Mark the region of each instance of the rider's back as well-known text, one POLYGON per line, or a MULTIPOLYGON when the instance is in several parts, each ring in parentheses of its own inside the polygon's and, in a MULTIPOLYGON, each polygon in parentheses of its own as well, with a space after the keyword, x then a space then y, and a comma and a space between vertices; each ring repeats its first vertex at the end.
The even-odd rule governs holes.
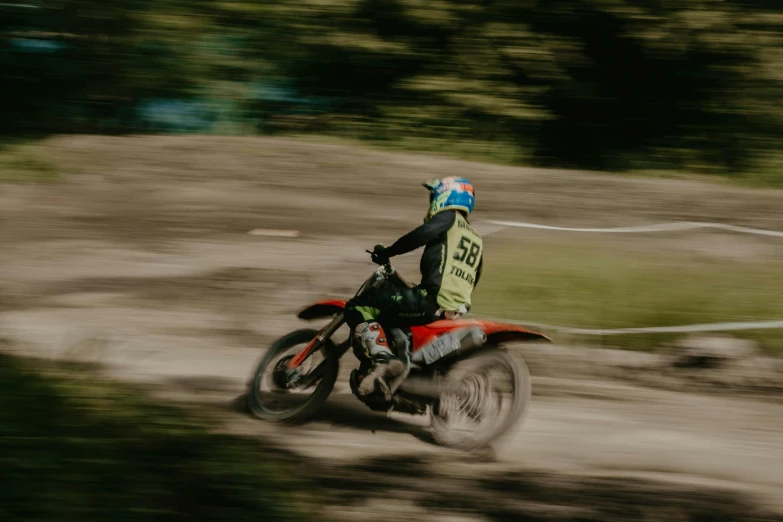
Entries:
POLYGON ((470 308, 472 292, 480 276, 483 263, 483 244, 481 236, 469 223, 461 212, 454 210, 446 210, 435 215, 425 226, 430 226, 439 233, 427 243, 420 262, 420 269, 422 277, 420 286, 437 296, 437 304, 444 310, 459 310, 462 306, 470 308))

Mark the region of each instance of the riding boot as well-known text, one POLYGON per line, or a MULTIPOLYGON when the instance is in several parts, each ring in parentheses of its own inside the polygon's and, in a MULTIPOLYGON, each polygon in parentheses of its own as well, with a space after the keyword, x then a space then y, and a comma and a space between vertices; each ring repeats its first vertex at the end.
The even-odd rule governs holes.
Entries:
POLYGON ((356 327, 353 338, 355 350, 362 353, 364 361, 370 361, 370 370, 363 376, 361 371, 354 376, 357 386, 358 395, 366 396, 377 392, 383 396, 386 401, 390 401, 397 388, 407 376, 408 366, 394 354, 390 348, 384 331, 380 324, 376 322, 365 322, 356 327))

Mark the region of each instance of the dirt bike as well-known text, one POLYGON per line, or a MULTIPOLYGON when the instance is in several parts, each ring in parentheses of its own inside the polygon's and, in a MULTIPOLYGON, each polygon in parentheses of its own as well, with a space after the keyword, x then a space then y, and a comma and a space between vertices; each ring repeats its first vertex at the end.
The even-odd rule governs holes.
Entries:
MULTIPOLYGON (((429 416, 431 437, 438 443, 464 450, 472 450, 488 446, 506 432, 522 418, 530 401, 531 389, 529 370, 521 359, 510 355, 501 345, 510 341, 549 341, 549 337, 516 325, 480 320, 452 319, 404 329, 388 329, 387 335, 395 352, 409 365, 410 373, 389 401, 381 397, 359 396, 351 378, 351 387, 355 395, 373 410, 429 416)), ((338 343, 332 337, 344 323, 345 300, 326 300, 312 304, 299 312, 298 317, 306 321, 333 317, 320 331, 305 329, 295 331, 277 340, 262 357, 251 380, 247 400, 250 410, 258 417, 269 421, 299 423, 309 420, 328 399, 338 376, 340 359, 351 347, 350 338, 338 343)), ((356 296, 369 289, 390 286, 410 287, 388 262, 381 266, 362 284, 356 296)))

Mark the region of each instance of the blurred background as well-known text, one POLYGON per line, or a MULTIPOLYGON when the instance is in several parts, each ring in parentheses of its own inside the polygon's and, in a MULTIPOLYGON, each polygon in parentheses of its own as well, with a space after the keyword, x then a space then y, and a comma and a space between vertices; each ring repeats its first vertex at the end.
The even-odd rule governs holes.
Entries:
MULTIPOLYGON (((687 0, 436 1, 430 0, 174 1, 0 0, 0 521, 368 520, 541 521, 780 521, 783 516, 783 266, 783 106, 783 12, 779 1, 687 0), (389 244, 422 221, 428 201, 420 182, 449 175, 467 176, 478 190, 474 225, 485 234, 485 268, 471 314, 533 324, 554 338, 554 345, 513 345, 533 375, 533 403, 523 425, 489 453, 467 455, 434 445, 417 423, 370 412, 352 397, 345 379, 357 361, 346 355, 333 396, 311 424, 285 427, 251 419, 241 407, 247 379, 268 345, 303 324, 294 314, 313 300, 350 297, 374 268, 364 251, 378 242, 389 244), (574 231, 651 225, 663 227, 632 233, 574 231), (682 222, 734 225, 745 229, 681 227, 682 222)), ((395 258, 395 265, 410 281, 418 281, 418 254, 395 258)))
POLYGON ((684 2, 601 0, 534 1, 428 2, 413 0, 253 2, 233 1, 61 1, 0 3, 0 58, 4 73, 1 97, 3 134, 176 132, 238 135, 284 133, 317 133, 506 162, 620 171, 682 169, 779 182, 781 119, 780 106, 783 66, 780 5, 773 1, 689 0, 684 2))

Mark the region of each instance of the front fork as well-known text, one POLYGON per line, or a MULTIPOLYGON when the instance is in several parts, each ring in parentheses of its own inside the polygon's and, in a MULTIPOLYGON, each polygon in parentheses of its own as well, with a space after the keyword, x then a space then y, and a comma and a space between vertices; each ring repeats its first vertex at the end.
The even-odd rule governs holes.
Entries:
POLYGON ((311 354, 322 346, 325 340, 329 339, 345 322, 344 312, 341 312, 335 316, 331 322, 324 326, 312 341, 301 351, 287 363, 288 371, 295 371, 311 354))

